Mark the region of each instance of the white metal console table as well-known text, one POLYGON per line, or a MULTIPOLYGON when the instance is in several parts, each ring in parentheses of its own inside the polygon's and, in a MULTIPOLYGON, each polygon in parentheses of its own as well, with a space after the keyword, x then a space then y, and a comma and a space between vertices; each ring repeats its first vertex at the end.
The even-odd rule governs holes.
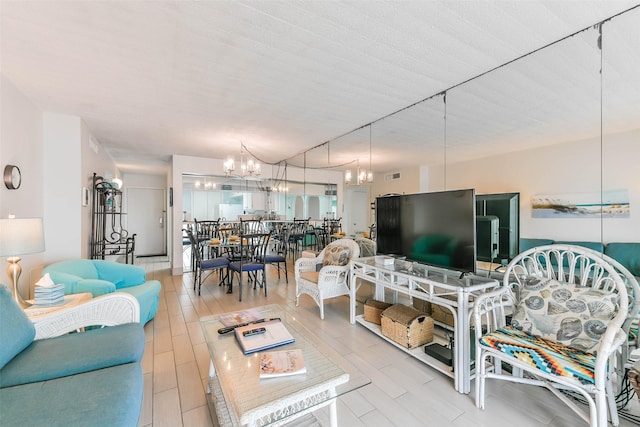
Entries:
POLYGON ((455 389, 461 393, 469 393, 471 380, 470 339, 470 319, 473 306, 474 296, 500 286, 499 282, 493 279, 471 275, 460 278, 461 273, 444 269, 422 265, 417 266, 403 261, 399 262, 416 268, 404 270, 392 265, 376 264, 376 257, 355 259, 351 262, 350 293, 350 323, 359 323, 411 355, 454 379, 455 389), (399 293, 410 297, 432 302, 450 310, 454 319, 454 371, 447 365, 425 354, 423 348, 407 349, 382 336, 380 326, 366 321, 361 316, 356 316, 356 283, 358 278, 375 284, 375 300, 385 301, 385 289, 393 291, 393 303, 397 303, 397 297, 399 293))

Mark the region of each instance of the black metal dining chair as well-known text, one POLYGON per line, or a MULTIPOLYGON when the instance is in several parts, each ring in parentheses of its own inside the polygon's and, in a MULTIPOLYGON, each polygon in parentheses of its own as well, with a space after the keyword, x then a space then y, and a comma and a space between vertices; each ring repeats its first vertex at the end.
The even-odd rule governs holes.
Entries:
POLYGON ((199 250, 200 244, 190 229, 187 229, 186 231, 192 246, 192 252, 195 258, 194 281, 194 290, 198 290, 198 295, 200 295, 202 283, 215 271, 218 271, 220 275, 220 279, 219 286, 226 284, 229 274, 228 268, 229 266, 229 260, 225 257, 217 257, 203 260, 201 251, 199 250), (206 274, 203 278, 203 271, 206 274))
POLYGON ((243 273, 247 273, 248 280, 253 282, 255 290, 259 284, 260 288, 264 288, 265 296, 267 296, 267 284, 265 268, 265 256, 271 234, 269 231, 268 233, 242 234, 239 251, 239 258, 229 263, 229 272, 230 276, 229 287, 227 293, 232 293, 233 287, 234 276, 238 274, 238 285, 239 301, 242 301, 243 273))
POLYGON ((278 281, 281 277, 281 271, 284 271, 286 283, 288 284, 288 274, 286 261, 288 248, 289 230, 283 227, 279 233, 276 239, 270 239, 271 243, 270 247, 266 252, 264 256, 264 264, 272 265, 276 268, 278 275, 278 281))

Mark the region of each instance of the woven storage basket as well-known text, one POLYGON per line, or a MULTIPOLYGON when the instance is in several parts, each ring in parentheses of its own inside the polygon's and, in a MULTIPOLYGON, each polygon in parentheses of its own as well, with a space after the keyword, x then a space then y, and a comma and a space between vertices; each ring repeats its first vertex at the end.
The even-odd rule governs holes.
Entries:
POLYGON ((379 301, 370 298, 365 301, 364 306, 364 320, 376 324, 381 325, 381 315, 383 311, 393 304, 379 301))
MULTIPOLYGON (((434 321, 442 323, 452 327, 455 325, 453 313, 449 309, 436 304, 431 305, 432 310, 431 315, 433 317, 434 321)), ((458 299, 456 296, 448 295, 443 297, 454 301, 458 299)))
POLYGON ((411 307, 400 304, 396 304, 384 310, 381 316, 381 326, 382 334, 386 337, 407 348, 414 348, 432 341, 434 329, 433 319, 427 315, 418 311, 411 307))

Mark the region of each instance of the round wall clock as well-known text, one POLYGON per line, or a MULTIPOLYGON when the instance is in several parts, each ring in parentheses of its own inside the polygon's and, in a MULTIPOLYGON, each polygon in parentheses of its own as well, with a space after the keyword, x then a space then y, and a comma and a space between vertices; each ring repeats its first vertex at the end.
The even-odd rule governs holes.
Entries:
POLYGON ((9 189, 19 189, 21 182, 21 174, 20 170, 17 166, 13 165, 6 165, 4 169, 4 176, 3 174, 5 186, 9 189))

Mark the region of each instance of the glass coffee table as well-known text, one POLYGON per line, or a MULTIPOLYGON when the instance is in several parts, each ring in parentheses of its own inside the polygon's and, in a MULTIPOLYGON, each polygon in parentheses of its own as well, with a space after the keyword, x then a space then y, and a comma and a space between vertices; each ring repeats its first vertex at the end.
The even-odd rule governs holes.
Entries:
POLYGON ((325 406, 329 405, 330 420, 331 426, 337 426, 336 397, 370 384, 370 379, 366 377, 354 366, 299 322, 294 311, 288 311, 277 305, 254 307, 266 318, 280 318, 296 342, 272 349, 272 351, 302 348, 307 373, 267 379, 259 379, 259 353, 244 355, 232 333, 222 335, 217 332, 223 326, 219 319, 223 314, 208 316, 200 320, 211 358, 209 375, 208 400, 214 421, 223 426, 262 426, 282 425, 325 406))

